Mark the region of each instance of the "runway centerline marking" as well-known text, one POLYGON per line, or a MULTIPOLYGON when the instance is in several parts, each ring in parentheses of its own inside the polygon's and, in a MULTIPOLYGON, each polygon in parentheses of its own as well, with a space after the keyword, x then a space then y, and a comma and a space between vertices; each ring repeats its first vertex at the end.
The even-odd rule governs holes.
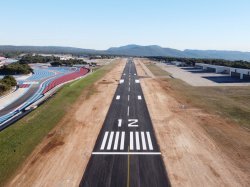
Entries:
POLYGON ((129 107, 128 105, 127 112, 127 116, 129 116, 129 107))
POLYGON ((128 95, 128 102, 130 99, 130 95, 128 95))

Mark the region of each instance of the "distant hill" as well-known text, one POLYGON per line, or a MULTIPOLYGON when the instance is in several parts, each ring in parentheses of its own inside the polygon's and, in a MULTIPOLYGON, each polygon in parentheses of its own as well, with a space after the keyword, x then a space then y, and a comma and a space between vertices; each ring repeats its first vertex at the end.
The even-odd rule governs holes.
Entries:
POLYGON ((177 57, 200 58, 211 58, 231 60, 243 60, 250 61, 250 52, 231 51, 213 50, 193 50, 187 49, 183 51, 175 49, 169 48, 164 48, 156 45, 142 46, 133 44, 119 47, 112 47, 106 50, 100 50, 86 49, 71 47, 49 46, 18 46, 4 45, 0 45, 0 52, 21 52, 50 53, 61 53, 84 54, 117 55, 136 56, 164 56, 177 57))

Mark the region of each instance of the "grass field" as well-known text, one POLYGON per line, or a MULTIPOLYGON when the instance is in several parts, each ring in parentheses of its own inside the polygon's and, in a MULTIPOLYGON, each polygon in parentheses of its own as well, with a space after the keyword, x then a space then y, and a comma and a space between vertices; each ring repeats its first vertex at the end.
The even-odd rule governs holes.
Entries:
POLYGON ((8 179, 14 174, 17 169, 23 162, 27 157, 33 150, 41 141, 56 125, 63 117, 84 90, 88 90, 88 94, 89 96, 95 92, 91 89, 93 84, 94 83, 101 78, 114 67, 115 63, 112 63, 99 69, 85 78, 66 85, 52 98, 34 111, 29 114, 19 121, 11 126, 0 133, 0 186, 3 186, 8 179))
MULTIPOLYGON (((168 78, 163 81, 167 81, 170 86, 173 93, 179 100, 191 105, 201 108, 211 113, 215 114, 219 114, 219 115, 230 119, 236 122, 242 126, 250 129, 250 87, 219 87, 193 87, 178 79, 172 79, 168 78)), ((151 62, 149 70, 153 70, 152 73, 157 74, 162 74, 162 69, 151 62)))
POLYGON ((154 64, 152 63, 148 63, 144 65, 146 65, 146 66, 156 77, 161 76, 168 76, 171 74, 163 70, 154 64))

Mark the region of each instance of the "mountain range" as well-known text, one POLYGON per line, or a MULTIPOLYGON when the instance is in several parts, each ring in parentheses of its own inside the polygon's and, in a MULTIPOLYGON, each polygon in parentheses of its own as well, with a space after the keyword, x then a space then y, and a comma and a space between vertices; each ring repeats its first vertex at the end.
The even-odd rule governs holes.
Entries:
POLYGON ((100 50, 86 49, 71 47, 47 46, 20 46, 4 45, 0 45, 0 52, 19 52, 50 53, 64 53, 81 54, 104 55, 116 55, 137 56, 165 56, 176 57, 199 58, 213 58, 217 59, 238 60, 243 60, 250 61, 250 52, 233 51, 215 50, 193 50, 189 49, 183 50, 184 51, 171 48, 164 48, 157 45, 152 45, 144 46, 132 44, 133 45, 129 45, 118 47, 112 47, 106 50, 100 50))

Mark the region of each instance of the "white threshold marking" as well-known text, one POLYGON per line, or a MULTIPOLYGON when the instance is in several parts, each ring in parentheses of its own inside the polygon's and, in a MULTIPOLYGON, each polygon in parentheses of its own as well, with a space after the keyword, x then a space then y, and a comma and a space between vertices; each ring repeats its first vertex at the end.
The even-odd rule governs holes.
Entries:
POLYGON ((119 100, 120 99, 120 95, 117 95, 116 98, 116 100, 119 100))
POLYGON ((142 149, 145 150, 147 149, 146 145, 145 136, 144 132, 141 132, 142 145, 142 149))
POLYGON ((127 116, 129 116, 129 105, 127 111, 127 116))
POLYGON ((120 150, 124 150, 125 134, 124 130, 121 135, 121 139, 120 150))
POLYGON ((114 145, 114 150, 117 150, 118 145, 119 137, 120 132, 119 131, 117 132, 116 133, 114 145))
POLYGON ((139 94, 138 96, 138 100, 142 100, 142 98, 139 94))
POLYGON ((133 132, 130 132, 130 148, 129 146, 130 150, 133 150, 134 145, 133 144, 133 132))
POLYGON ((100 149, 103 150, 105 146, 106 142, 109 132, 106 131, 102 142, 101 147, 100 149))
POLYGON ((93 155, 161 155, 161 153, 159 152, 92 152, 93 155))
POLYGON ((121 127, 122 123, 122 119, 118 119, 118 127, 121 127))
POLYGON ((115 132, 111 131, 108 144, 107 149, 108 150, 112 149, 111 148, 113 137, 114 133, 115 132))
POLYGON ((136 149, 139 150, 140 150, 140 146, 139 137, 139 132, 135 132, 136 138, 136 149))
POLYGON ((153 150, 153 147, 151 137, 149 132, 146 132, 147 137, 149 146, 149 150, 153 150))

